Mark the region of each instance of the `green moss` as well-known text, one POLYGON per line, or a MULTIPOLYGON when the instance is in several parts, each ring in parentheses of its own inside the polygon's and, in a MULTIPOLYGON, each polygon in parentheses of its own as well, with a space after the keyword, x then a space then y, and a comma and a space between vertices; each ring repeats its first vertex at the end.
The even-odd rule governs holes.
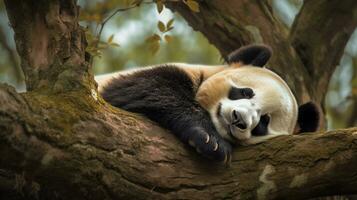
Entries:
POLYGON ((70 92, 58 94, 52 94, 44 93, 41 91, 28 92, 23 94, 31 109, 35 112, 41 112, 39 114, 43 116, 43 120, 47 122, 45 123, 52 128, 55 128, 62 131, 64 133, 68 133, 71 129, 73 124, 77 123, 79 120, 83 120, 91 116, 100 109, 104 102, 98 99, 97 101, 85 90, 79 90, 70 92))

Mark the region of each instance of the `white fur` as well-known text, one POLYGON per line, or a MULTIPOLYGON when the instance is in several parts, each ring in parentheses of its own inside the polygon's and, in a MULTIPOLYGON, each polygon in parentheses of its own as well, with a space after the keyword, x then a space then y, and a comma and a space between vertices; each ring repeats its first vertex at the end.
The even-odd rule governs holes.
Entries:
MULTIPOLYGON (((209 79, 216 78, 219 76, 225 76, 228 83, 233 86, 240 88, 252 88, 256 96, 250 99, 230 100, 225 97, 218 102, 209 110, 213 122, 218 132, 226 139, 244 144, 252 144, 259 143, 273 137, 283 135, 292 134, 297 120, 297 103, 291 91, 287 85, 278 75, 267 69, 249 66, 246 66, 229 71, 230 72, 224 71, 216 74, 209 79), (264 115, 269 114, 270 120, 268 127, 268 134, 264 136, 252 136, 251 132, 260 120, 260 116, 264 115), (233 110, 237 110, 241 115, 248 126, 247 129, 243 130, 231 125, 231 116, 233 110), (221 113, 223 119, 217 118, 217 108, 219 103, 221 103, 221 113), (228 133, 229 129, 230 129, 234 138, 231 137, 228 133)), ((216 83, 220 85, 224 83, 216 83)))

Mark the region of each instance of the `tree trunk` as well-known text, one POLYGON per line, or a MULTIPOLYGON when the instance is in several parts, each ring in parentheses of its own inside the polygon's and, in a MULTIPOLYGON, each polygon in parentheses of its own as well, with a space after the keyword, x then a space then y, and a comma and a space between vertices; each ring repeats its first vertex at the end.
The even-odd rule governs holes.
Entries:
MULTIPOLYGON (((6 6, 11 24, 15 32, 15 39, 25 75, 28 92, 19 94, 10 86, 0 84, 0 199, 175 199, 300 199, 335 194, 349 194, 356 193, 357 181, 357 128, 348 129, 316 134, 307 134, 296 136, 282 136, 258 145, 235 148, 230 167, 214 163, 201 157, 166 131, 144 117, 115 108, 105 103, 97 93, 84 50, 86 45, 82 29, 78 24, 78 8, 73 0, 34 1, 6 0, 6 6)), ((192 15, 203 27, 220 19, 224 23, 216 27, 229 25, 235 33, 239 33, 232 24, 244 22, 238 17, 239 10, 233 12, 234 4, 229 7, 225 2, 236 3, 245 2, 248 10, 252 9, 257 12, 245 13, 247 22, 255 16, 270 23, 273 32, 261 32, 263 38, 278 38, 276 31, 283 32, 284 28, 269 14, 265 3, 248 3, 244 1, 217 1, 201 2, 201 13, 192 15), (265 15, 259 15, 260 10, 264 11, 265 15)), ((219 43, 225 39, 229 48, 235 48, 244 42, 249 41, 248 35, 242 34, 240 40, 229 31, 222 31, 216 45, 225 56, 225 45, 219 43)), ((287 64, 290 58, 296 57, 295 50, 283 42, 284 54, 273 59, 273 63, 287 64)), ((205 33, 210 40, 218 30, 208 27, 212 35, 205 33)), ((292 70, 308 70, 292 65, 292 70)), ((302 62, 297 59, 296 64, 302 66, 302 62)), ((275 51, 281 48, 276 44, 275 51)), ((296 83, 296 92, 300 86, 296 83)))

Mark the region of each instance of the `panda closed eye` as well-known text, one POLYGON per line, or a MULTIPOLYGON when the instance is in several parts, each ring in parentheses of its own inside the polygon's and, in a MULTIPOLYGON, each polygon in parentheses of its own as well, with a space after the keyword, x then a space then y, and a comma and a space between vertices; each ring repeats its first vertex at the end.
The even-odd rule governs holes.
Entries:
POLYGON ((228 95, 228 99, 233 100, 246 99, 250 99, 254 97, 254 91, 250 88, 243 88, 231 87, 231 88, 228 95))

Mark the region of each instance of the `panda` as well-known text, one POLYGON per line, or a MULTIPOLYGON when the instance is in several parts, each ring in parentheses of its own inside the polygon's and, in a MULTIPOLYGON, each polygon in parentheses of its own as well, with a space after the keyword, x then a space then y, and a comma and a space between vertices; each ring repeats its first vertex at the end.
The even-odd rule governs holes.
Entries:
POLYGON ((315 104, 310 102, 299 107, 293 93, 283 79, 271 70, 263 67, 272 55, 271 47, 263 45, 248 45, 233 52, 228 56, 227 65, 212 66, 202 65, 193 65, 182 63, 172 63, 142 68, 105 75, 97 76, 98 90, 105 101, 114 106, 132 112, 139 113, 156 122, 161 126, 169 130, 185 143, 195 148, 197 152, 210 159, 225 163, 229 163, 231 159, 232 146, 237 144, 246 145, 259 143, 273 137, 301 132, 313 132, 318 128, 319 120, 319 112, 315 104))

